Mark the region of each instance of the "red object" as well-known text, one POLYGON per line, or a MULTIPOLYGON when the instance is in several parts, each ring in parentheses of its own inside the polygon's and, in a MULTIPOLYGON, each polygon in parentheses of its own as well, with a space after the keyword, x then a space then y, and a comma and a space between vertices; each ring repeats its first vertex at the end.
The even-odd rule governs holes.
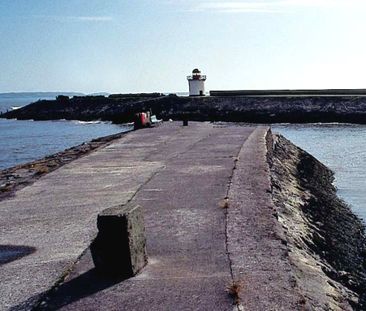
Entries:
POLYGON ((142 113, 138 113, 135 115, 134 128, 137 129, 151 126, 150 118, 150 114, 149 113, 141 112, 142 113))

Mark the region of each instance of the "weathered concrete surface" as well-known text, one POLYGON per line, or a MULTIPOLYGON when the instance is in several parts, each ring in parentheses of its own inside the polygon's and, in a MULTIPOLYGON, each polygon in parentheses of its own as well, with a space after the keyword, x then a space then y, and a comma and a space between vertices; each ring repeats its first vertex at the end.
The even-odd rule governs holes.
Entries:
POLYGON ((34 247, 36 251, 0 267, 0 309, 25 309, 53 285, 87 247, 96 233, 96 216, 102 209, 130 201, 143 207, 144 213, 149 263, 137 276, 124 281, 103 279, 95 273, 89 252, 73 268, 69 276, 41 305, 40 309, 90 310, 233 310, 233 301, 226 292, 226 287, 244 271, 248 285, 239 295, 246 310, 256 310, 246 306, 256 306, 258 310, 278 310, 283 309, 296 310, 296 293, 290 282, 290 272, 283 249, 274 249, 281 243, 274 237, 275 231, 272 226, 271 214, 259 210, 269 211, 267 197, 262 197, 269 179, 263 148, 257 148, 256 144, 263 143, 264 130, 247 127, 221 127, 206 123, 190 123, 187 128, 175 123, 131 133, 107 147, 63 167, 17 193, 16 197, 0 203, 0 244, 10 244, 34 247), (222 202, 227 196, 235 165, 244 175, 235 173, 229 196, 233 211, 222 208, 222 202), (234 220, 243 231, 234 230, 228 224, 234 220), (266 260, 259 263, 252 258, 267 256, 266 260), (273 270, 274 263, 278 264, 278 272, 273 270), (258 222, 247 217, 258 217, 258 222), (249 143, 245 143, 250 135, 249 143), (251 201, 245 200, 251 196, 251 201))
MULTIPOLYGON (((143 136, 138 133, 133 133, 97 152, 75 161, 45 176, 32 185, 17 192, 15 197, 0 203, 0 245, 18 245, 27 246, 37 249, 32 254, 10 262, 0 267, 0 310, 5 310, 10 307, 20 304, 30 298, 35 301, 38 295, 49 289, 74 262, 88 246, 91 240, 96 233, 96 218, 98 213, 108 207, 126 203, 133 197, 137 190, 159 170, 163 167, 163 163, 158 161, 143 161, 147 156, 159 149, 164 142, 179 132, 179 127, 172 127, 150 143, 144 140, 143 136)), ((202 132, 198 132, 193 141, 201 139, 202 132)))

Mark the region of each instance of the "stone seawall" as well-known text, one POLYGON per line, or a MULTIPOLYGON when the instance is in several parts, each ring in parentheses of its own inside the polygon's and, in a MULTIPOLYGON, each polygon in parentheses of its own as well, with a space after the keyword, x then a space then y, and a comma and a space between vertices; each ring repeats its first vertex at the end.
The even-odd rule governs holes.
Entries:
POLYGON ((275 135, 267 140, 269 145, 269 162, 271 167, 272 187, 272 197, 277 209, 277 217, 285 232, 285 239, 289 252, 289 256, 295 275, 297 286, 311 310, 365 310, 366 282, 365 264, 366 260, 366 249, 365 230, 361 220, 356 217, 345 203, 337 197, 335 188, 332 183, 334 178, 333 172, 309 154, 297 147, 280 135, 275 135))
POLYGON ((118 123, 129 122, 133 120, 134 113, 149 110, 159 118, 176 120, 187 119, 197 121, 222 121, 260 123, 281 123, 285 122, 294 123, 329 122, 366 123, 366 96, 358 95, 334 95, 276 96, 272 95, 264 96, 219 96, 197 97, 179 97, 175 95, 149 94, 119 94, 121 95, 76 97, 70 98, 64 96, 52 101, 40 101, 2 115, 0 117, 9 118, 44 120, 60 119, 97 120, 106 120, 118 123))

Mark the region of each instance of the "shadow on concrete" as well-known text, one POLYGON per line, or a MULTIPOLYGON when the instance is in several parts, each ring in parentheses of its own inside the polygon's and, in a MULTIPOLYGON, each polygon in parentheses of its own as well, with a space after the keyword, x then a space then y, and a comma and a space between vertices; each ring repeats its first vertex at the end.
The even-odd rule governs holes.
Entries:
POLYGON ((29 246, 24 246, 18 245, 20 246, 14 245, 0 245, 0 266, 19 259, 23 257, 27 256, 35 252, 36 248, 29 246))
MULTIPOLYGON (((19 304, 10 308, 8 311, 33 310, 58 310, 81 299, 92 295, 98 292, 108 288, 126 279, 125 278, 101 274, 101 272, 94 268, 92 257, 89 248, 72 269, 67 280, 59 285, 55 286, 49 290, 31 297, 19 304)), ((88 310, 94 310, 94 306, 90 309, 91 305, 85 307, 88 310)))
MULTIPOLYGON (((58 310, 85 297, 87 297, 114 285, 124 280, 124 279, 108 277, 102 275, 97 272, 95 268, 88 271, 46 292, 36 295, 17 305, 10 308, 9 311, 17 311, 30 310, 35 311, 58 310)), ((91 306, 90 305, 86 307, 89 311, 91 306)))
POLYGON ((66 282, 55 288, 50 292, 46 294, 41 303, 36 307, 32 310, 57 310, 78 300, 91 295, 114 285, 124 280, 124 278, 116 278, 105 276, 97 272, 98 271, 94 268, 66 282))

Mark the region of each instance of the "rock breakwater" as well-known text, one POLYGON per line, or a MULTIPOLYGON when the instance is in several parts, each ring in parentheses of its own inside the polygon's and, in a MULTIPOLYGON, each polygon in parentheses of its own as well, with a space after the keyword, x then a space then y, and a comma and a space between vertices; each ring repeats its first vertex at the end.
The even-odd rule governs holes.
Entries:
POLYGON ((269 154, 269 160, 271 168, 273 200, 277 208, 277 217, 285 232, 286 239, 284 243, 288 246, 290 260, 294 268, 297 285, 310 309, 321 310, 365 310, 366 276, 365 264, 366 260, 366 247, 365 230, 361 220, 355 216, 345 202, 339 199, 336 194, 336 190, 332 183, 334 178, 333 172, 309 154, 297 147, 280 135, 273 135, 273 148, 269 154))
POLYGON ((165 95, 157 93, 149 94, 116 94, 108 96, 75 96, 71 98, 64 96, 60 96, 55 100, 43 100, 4 114, 0 117, 9 118, 43 120, 53 120, 58 119, 98 120, 111 121, 115 123, 132 122, 134 113, 149 110, 160 118, 167 120, 172 119, 178 120, 185 119, 196 121, 222 121, 260 123, 302 123, 329 122, 366 123, 366 96, 360 95, 335 95, 277 96, 273 95, 261 96, 219 96, 197 97, 181 97, 174 95, 165 95))

